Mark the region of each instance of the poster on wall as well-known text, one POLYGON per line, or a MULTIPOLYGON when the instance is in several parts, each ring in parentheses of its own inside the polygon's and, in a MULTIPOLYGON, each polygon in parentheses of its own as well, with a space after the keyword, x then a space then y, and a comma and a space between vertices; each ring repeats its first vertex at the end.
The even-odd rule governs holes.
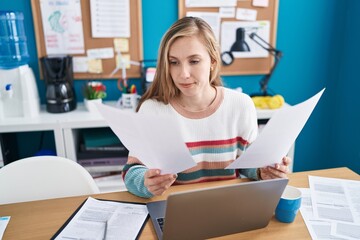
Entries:
POLYGON ((84 53, 84 39, 82 23, 82 18, 80 0, 40 0, 41 15, 43 26, 45 47, 47 55, 56 54, 80 54, 84 53))

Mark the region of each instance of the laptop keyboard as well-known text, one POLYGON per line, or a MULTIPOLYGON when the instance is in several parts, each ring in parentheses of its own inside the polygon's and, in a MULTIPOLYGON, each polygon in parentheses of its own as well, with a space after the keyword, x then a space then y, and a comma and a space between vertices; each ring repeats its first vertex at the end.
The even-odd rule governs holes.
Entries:
POLYGON ((163 227, 165 220, 165 218, 158 218, 156 219, 160 227, 161 231, 163 231, 163 227))

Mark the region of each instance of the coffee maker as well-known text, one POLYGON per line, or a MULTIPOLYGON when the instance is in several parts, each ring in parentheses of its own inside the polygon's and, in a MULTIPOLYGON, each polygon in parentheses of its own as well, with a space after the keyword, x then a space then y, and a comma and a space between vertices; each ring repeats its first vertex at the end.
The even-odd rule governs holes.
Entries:
POLYGON ((45 80, 46 88, 46 110, 51 113, 59 113, 68 112, 76 109, 76 104, 77 104, 75 92, 73 86, 73 74, 72 57, 67 55, 55 55, 51 56, 41 57, 42 71, 45 80))

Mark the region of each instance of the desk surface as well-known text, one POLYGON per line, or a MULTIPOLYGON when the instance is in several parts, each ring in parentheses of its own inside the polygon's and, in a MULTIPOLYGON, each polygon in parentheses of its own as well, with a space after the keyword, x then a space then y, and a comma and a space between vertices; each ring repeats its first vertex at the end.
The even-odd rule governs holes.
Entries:
MULTIPOLYGON (((63 224, 78 207, 88 196, 81 196, 79 197, 74 197, 46 200, 3 205, 0 205, 0 216, 12 216, 4 235, 3 239, 49 239, 63 224)), ((281 223, 273 218, 266 228, 222 237, 217 239, 307 239, 311 239, 301 215, 302 214, 298 214, 294 223, 288 224, 281 223)), ((194 184, 171 187, 167 193, 160 197, 156 197, 150 200, 139 198, 127 192, 121 192, 93 195, 93 197, 104 199, 137 202, 141 202, 154 201, 166 199, 167 195, 172 192, 231 184, 246 181, 245 179, 238 179, 234 180, 194 184)), ((356 180, 360 180, 360 175, 359 175, 347 168, 335 168, 323 170, 293 173, 289 175, 289 184, 298 187, 309 187, 308 182, 308 175, 356 180)), ((150 221, 148 221, 139 239, 156 239, 156 235, 154 230, 150 221)))

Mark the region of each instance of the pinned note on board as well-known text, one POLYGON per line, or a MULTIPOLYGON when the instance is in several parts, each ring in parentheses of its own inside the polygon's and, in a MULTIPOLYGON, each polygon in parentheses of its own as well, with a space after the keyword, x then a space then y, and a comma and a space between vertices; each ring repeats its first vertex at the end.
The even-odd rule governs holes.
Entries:
POLYGON ((268 7, 269 5, 269 0, 253 0, 252 5, 256 7, 268 7))
POLYGON ((114 41, 114 48, 115 52, 129 52, 129 40, 126 38, 115 38, 114 41))
POLYGON ((116 68, 122 68, 122 64, 125 64, 125 68, 128 69, 130 68, 130 55, 128 54, 117 54, 116 57, 116 68))
POLYGON ((101 73, 103 72, 102 61, 101 59, 89 59, 88 64, 88 72, 91 73, 101 73))

